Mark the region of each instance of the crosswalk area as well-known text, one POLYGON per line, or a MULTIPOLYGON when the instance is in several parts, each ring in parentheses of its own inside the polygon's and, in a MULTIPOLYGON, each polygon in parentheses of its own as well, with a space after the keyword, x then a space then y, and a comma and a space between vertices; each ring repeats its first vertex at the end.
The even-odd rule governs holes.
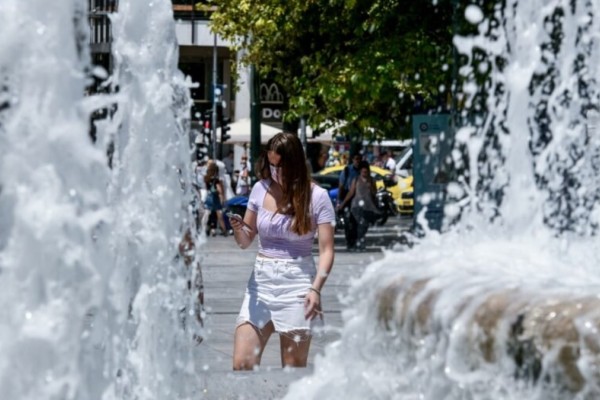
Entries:
MULTIPOLYGON (((392 248, 396 245, 402 245, 407 243, 406 235, 411 231, 413 225, 413 221, 412 217, 397 216, 389 219, 383 226, 371 226, 368 231, 366 237, 366 252, 370 253, 375 252, 379 252, 383 248, 387 249, 392 248)), ((343 229, 337 229, 335 233, 335 245, 336 253, 346 252, 346 243, 343 229)))

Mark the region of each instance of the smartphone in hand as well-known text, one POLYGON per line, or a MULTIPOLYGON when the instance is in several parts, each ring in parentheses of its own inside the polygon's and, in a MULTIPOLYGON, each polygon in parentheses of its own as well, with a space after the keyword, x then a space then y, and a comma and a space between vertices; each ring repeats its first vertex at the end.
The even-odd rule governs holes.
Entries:
POLYGON ((249 225, 244 222, 242 217, 240 215, 229 212, 225 214, 227 215, 227 217, 231 220, 235 220, 243 225, 242 229, 247 231, 251 233, 252 229, 249 225))

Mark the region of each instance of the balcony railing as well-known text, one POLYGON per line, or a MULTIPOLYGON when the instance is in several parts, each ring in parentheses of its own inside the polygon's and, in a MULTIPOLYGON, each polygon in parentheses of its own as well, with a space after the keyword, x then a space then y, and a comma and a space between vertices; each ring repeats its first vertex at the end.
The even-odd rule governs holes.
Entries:
POLYGON ((90 31, 90 43, 92 53, 110 53, 110 44, 112 40, 111 22, 108 16, 112 13, 116 12, 118 8, 118 0, 88 0, 90 31))

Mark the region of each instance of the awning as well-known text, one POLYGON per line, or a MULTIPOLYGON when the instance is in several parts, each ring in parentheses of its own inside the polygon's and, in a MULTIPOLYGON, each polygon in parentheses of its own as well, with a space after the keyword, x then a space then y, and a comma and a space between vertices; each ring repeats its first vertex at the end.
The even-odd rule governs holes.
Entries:
MULTIPOLYGON (((250 118, 244 118, 229 124, 230 129, 227 133, 232 137, 224 143, 230 144, 241 143, 251 143, 251 122, 250 118)), ((261 123, 261 143, 266 144, 270 138, 271 138, 281 131, 281 129, 273 127, 269 125, 261 123)))
MULTIPOLYGON (((244 118, 229 124, 230 129, 227 133, 232 137, 224 143, 229 144, 250 143, 251 139, 251 122, 250 118, 244 118)), ((328 129, 324 132, 316 137, 312 138, 313 133, 311 127, 307 125, 306 129, 307 141, 310 143, 331 143, 333 139, 334 129, 328 129)), ((267 124, 261 123, 261 143, 266 144, 270 138, 283 131, 279 128, 276 128, 267 124)), ((298 136, 300 136, 300 130, 298 130, 298 136)))

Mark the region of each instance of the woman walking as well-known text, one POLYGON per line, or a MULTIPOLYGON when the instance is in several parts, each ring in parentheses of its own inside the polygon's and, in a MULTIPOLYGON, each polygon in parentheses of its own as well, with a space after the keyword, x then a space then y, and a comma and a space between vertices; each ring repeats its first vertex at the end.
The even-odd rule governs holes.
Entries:
POLYGON ((350 211, 357 222, 357 242, 356 249, 359 251, 364 251, 366 246, 365 239, 369 226, 380 217, 381 212, 377 207, 375 199, 376 187, 375 183, 370 173, 370 168, 369 163, 365 161, 361 161, 358 166, 359 172, 359 176, 353 181, 351 186, 343 201, 338 207, 342 210, 350 201, 350 211))
POLYGON ((263 351, 271 335, 275 332, 279 333, 282 367, 306 367, 313 328, 322 323, 321 292, 332 267, 334 259, 334 232, 335 212, 326 190, 312 183, 306 164, 306 158, 300 141, 295 135, 288 133, 279 133, 267 142, 267 149, 258 160, 256 169, 259 180, 252 189, 243 221, 230 218, 236 242, 242 248, 247 248, 258 234, 258 252, 253 270, 248 283, 235 330, 233 365, 233 370, 250 370, 259 365, 263 351), (317 232, 319 250, 317 266, 311 252, 317 232))
MULTIPOLYGON (((205 204, 206 208, 211 214, 215 214, 217 222, 223 235, 227 237, 227 231, 224 220, 222 211, 225 200, 225 192, 222 180, 219 177, 219 170, 217 165, 213 160, 209 160, 207 166, 206 174, 204 177, 207 193, 205 204)), ((211 227, 211 235, 216 237, 216 230, 211 227)))

